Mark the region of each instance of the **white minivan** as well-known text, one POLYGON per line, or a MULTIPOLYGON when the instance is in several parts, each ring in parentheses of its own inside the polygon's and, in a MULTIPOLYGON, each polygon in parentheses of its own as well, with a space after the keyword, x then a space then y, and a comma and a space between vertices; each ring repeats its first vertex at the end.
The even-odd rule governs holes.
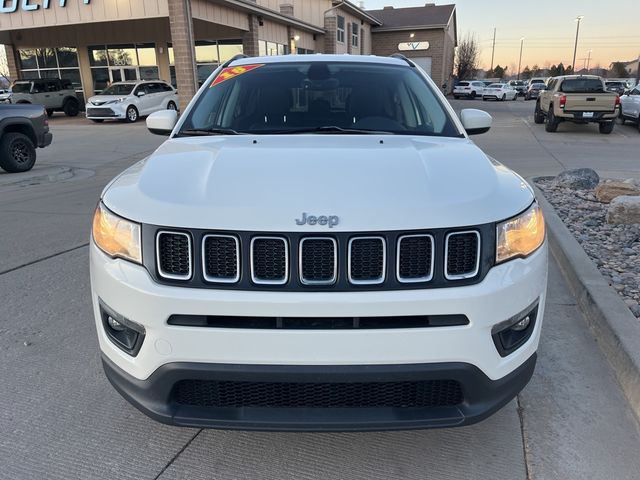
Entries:
POLYGON ((159 110, 177 110, 178 102, 177 91, 169 84, 163 81, 156 80, 152 81, 135 81, 114 83, 106 89, 89 99, 86 105, 86 118, 98 123, 111 119, 124 120, 132 123, 137 121, 139 117, 148 115, 159 110))

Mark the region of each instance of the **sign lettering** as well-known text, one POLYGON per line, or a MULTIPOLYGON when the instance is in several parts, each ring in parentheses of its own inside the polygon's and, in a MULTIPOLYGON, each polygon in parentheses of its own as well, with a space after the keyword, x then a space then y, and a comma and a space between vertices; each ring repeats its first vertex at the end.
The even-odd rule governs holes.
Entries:
POLYGON ((402 43, 398 44, 398 50, 403 51, 428 50, 430 46, 429 42, 424 41, 426 42, 410 42, 402 43))
MULTIPOLYGON (((51 0, 41 0, 42 3, 36 3, 38 0, 0 0, 0 13, 13 13, 17 11, 19 4, 23 11, 35 11, 42 7, 44 9, 50 9, 51 0)), ((59 0, 59 7, 67 7, 67 0, 59 0)), ((90 0, 82 0, 83 4, 87 5, 90 4, 90 0)))

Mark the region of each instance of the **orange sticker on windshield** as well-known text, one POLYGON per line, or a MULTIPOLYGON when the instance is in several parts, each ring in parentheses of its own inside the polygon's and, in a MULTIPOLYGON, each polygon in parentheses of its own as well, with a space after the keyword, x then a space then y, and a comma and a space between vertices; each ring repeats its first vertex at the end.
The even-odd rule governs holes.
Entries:
POLYGON ((210 87, 213 87, 227 80, 231 79, 255 69, 263 66, 265 64, 250 64, 252 65, 247 65, 231 67, 224 68, 218 75, 211 84, 210 87))

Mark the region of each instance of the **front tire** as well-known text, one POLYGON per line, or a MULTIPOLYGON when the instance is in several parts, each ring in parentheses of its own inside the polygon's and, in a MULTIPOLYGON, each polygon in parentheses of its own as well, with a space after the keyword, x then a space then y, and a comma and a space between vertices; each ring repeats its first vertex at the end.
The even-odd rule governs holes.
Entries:
POLYGON ((47 109, 46 112, 48 117, 52 117, 54 113, 54 110, 52 109, 47 109))
POLYGON ((540 103, 536 101, 536 105, 534 113, 534 123, 536 124, 540 124, 544 123, 545 118, 543 113, 540 107, 540 103))
POLYGON ((460 98, 458 95, 454 95, 454 99, 456 99, 456 100, 460 98))
POLYGON ((475 91, 472 91, 470 97, 471 99, 475 99, 477 94, 476 93, 475 91))
POLYGON ((546 116, 546 120, 545 129, 546 131, 551 133, 556 132, 559 124, 559 120, 555 117, 555 115, 553 111, 553 106, 552 104, 549 106, 549 110, 546 116))
POLYGON ((167 105, 167 110, 172 110, 176 111, 177 110, 177 106, 176 106, 175 102, 171 101, 169 101, 167 105))
POLYGON ((506 99, 506 93, 503 93, 502 98, 501 96, 501 101, 505 101, 506 99))
POLYGON ((10 173, 17 173, 29 171, 34 165, 36 160, 36 150, 34 145, 29 137, 21 133, 12 132, 4 135, 0 143, 0 167, 10 173))
POLYGON ((69 99, 64 103, 63 110, 66 115, 70 117, 76 117, 79 113, 79 103, 77 100, 73 99, 69 99))
POLYGON ((126 113, 126 121, 130 123, 134 123, 138 120, 139 116, 139 115, 138 111, 135 106, 132 105, 127 108, 126 113))

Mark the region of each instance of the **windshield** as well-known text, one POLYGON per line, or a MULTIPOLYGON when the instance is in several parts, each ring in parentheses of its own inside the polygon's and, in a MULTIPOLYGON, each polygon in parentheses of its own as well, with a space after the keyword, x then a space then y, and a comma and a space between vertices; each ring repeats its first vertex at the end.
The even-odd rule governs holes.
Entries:
POLYGON ((545 82, 544 80, 540 79, 534 79, 529 83, 533 84, 540 83, 540 84, 544 84, 545 82))
POLYGON ((136 84, 114 84, 109 87, 98 94, 101 95, 114 95, 118 96, 125 95, 130 95, 132 91, 136 84))
POLYGON ((621 82, 606 82, 606 86, 609 87, 623 87, 626 85, 621 82))
POLYGON ((312 132, 369 133, 373 132, 414 135, 461 136, 438 97, 414 67, 354 62, 328 62, 314 61, 247 65, 226 68, 220 72, 211 84, 199 97, 181 129, 182 134, 216 130, 220 133, 279 134, 312 132))
POLYGON ((567 79, 562 82, 560 91, 567 93, 604 93, 603 84, 599 79, 591 78, 576 78, 574 79, 567 79))
POLYGON ((533 83, 535 84, 531 84, 530 89, 536 89, 541 90, 546 89, 546 85, 542 83, 533 83))
POLYGON ((524 84, 524 82, 522 81, 513 81, 509 83, 513 86, 523 86, 524 84))
POLYGON ((15 93, 30 93, 31 89, 31 82, 25 82, 21 83, 15 83, 12 87, 12 92, 15 93))

